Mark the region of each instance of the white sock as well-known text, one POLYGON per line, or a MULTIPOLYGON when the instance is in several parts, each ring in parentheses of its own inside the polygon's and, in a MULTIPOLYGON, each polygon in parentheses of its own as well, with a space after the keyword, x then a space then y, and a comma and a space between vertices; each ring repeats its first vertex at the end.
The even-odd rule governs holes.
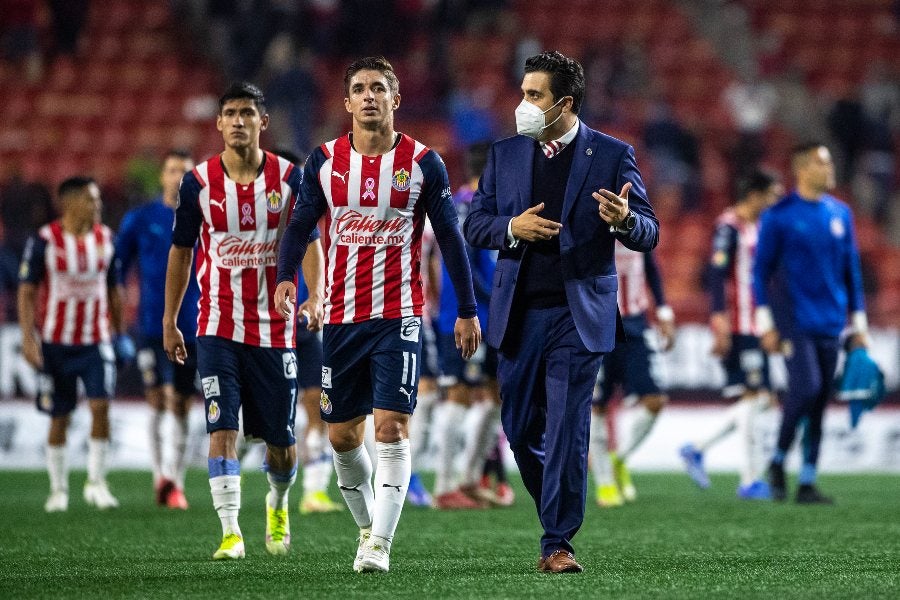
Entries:
POLYGON ((615 482, 608 446, 608 432, 605 414, 597 414, 592 412, 591 416, 589 450, 591 469, 597 486, 604 486, 614 484, 615 482))
POLYGON ((46 451, 47 466, 50 483, 51 493, 61 492, 68 493, 68 467, 66 459, 66 446, 56 446, 48 445, 46 451))
POLYGON ((186 456, 188 425, 188 418, 185 414, 184 418, 175 416, 172 434, 173 455, 172 474, 173 480, 178 488, 183 490, 186 466, 186 456))
POLYGON ((375 476, 375 499, 372 523, 372 535, 382 538, 389 543, 392 541, 406 497, 411 471, 411 461, 410 448, 408 438, 392 443, 376 443, 378 466, 375 476))
POLYGON ((370 463, 374 463, 376 455, 376 443, 375 434, 374 415, 371 414, 366 416, 366 423, 364 433, 364 444, 369 457, 370 463))
POLYGON ((627 448, 618 455, 623 461, 628 457, 636 450, 651 431, 657 418, 657 414, 652 412, 642 404, 640 404, 634 409, 636 414, 632 423, 630 439, 627 448))
POLYGON ((333 456, 336 476, 339 487, 347 505, 358 527, 362 529, 371 527, 373 506, 375 502, 372 484, 372 463, 365 446, 361 446, 346 452, 334 452, 333 456))
POLYGON ((88 462, 87 460, 88 481, 94 483, 99 483, 105 481, 106 473, 106 460, 109 443, 108 439, 89 438, 88 443, 88 462))
POLYGON ((740 448, 739 456, 740 466, 740 485, 748 485, 756 481, 756 471, 754 467, 753 426, 753 418, 756 411, 755 404, 756 400, 755 396, 740 399, 736 404, 737 409, 735 422, 740 448))
POLYGON ((209 479, 214 507, 221 521, 223 536, 230 532, 242 536, 238 522, 238 516, 241 504, 241 498, 240 475, 223 475, 209 479))
POLYGON ((735 401, 725 412, 724 420, 720 425, 707 439, 696 446, 700 452, 704 452, 732 432, 736 428, 737 417, 740 409, 739 405, 740 401, 735 401))
POLYGON ((421 466, 422 457, 426 455, 431 431, 434 427, 430 423, 434 411, 433 409, 439 396, 438 390, 425 392, 419 391, 417 398, 417 402, 414 413, 410 416, 408 428, 409 432, 410 448, 413 464, 413 471, 418 470, 421 466))
POLYGON ((268 496, 268 503, 271 508, 276 509, 283 509, 287 507, 289 490, 296 480, 296 468, 290 476, 286 481, 283 476, 276 475, 271 472, 267 473, 267 479, 269 483, 270 492, 268 496))
POLYGON ((164 477, 162 449, 162 436, 161 427, 165 412, 161 410, 156 410, 151 407, 149 426, 149 433, 150 449, 152 464, 153 478, 154 484, 164 477))
POLYGON ((455 473, 454 464, 458 441, 458 436, 466 415, 467 407, 457 403, 447 401, 443 407, 443 427, 437 434, 437 459, 435 467, 436 475, 434 492, 436 496, 452 491, 455 486, 455 473))
POLYGON ((305 438, 305 453, 306 459, 303 466, 303 484, 304 494, 308 494, 326 490, 332 468, 332 460, 330 454, 325 451, 328 447, 326 436, 317 428, 312 426, 307 428, 305 438))
POLYGON ((489 401, 484 404, 477 413, 472 436, 468 439, 464 453, 466 466, 463 477, 463 484, 470 485, 476 484, 480 479, 488 453, 496 443, 499 431, 500 419, 500 406, 489 401))

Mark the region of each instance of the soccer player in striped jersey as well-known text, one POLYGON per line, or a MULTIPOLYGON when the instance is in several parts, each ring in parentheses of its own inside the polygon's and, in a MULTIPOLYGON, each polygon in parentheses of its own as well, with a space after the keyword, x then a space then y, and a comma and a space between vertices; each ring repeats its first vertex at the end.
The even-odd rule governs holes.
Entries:
POLYGON ((296 299, 295 274, 306 247, 306 239, 320 217, 324 217, 323 241, 326 257, 321 413, 329 428, 339 486, 361 534, 354 567, 357 572, 388 571, 391 545, 412 472, 407 424, 416 404, 416 391, 421 359, 421 322, 424 299, 420 272, 422 231, 426 214, 430 219, 444 259, 451 273, 459 305, 454 337, 465 358, 472 357, 481 339, 470 270, 451 196, 446 168, 437 153, 412 138, 394 130, 394 112, 400 105, 399 83, 390 63, 380 56, 356 60, 345 72, 345 108, 352 116, 352 131, 315 149, 306 163, 300 196, 282 242, 278 264, 278 286, 274 299, 285 319, 291 319, 291 308, 296 299), (371 461, 363 446, 366 415, 374 411, 377 463, 373 490, 371 461))
POLYGON ((737 400, 726 412, 726 418, 718 428, 701 442, 686 444, 679 450, 689 475, 700 488, 707 488, 711 485, 703 464, 703 454, 732 431, 737 431, 741 444, 739 499, 770 499, 769 485, 759 478, 760 474, 755 461, 755 441, 753 437, 755 416, 770 405, 768 356, 760 347, 754 322, 755 305, 752 287, 753 264, 756 252, 758 219, 761 212, 773 204, 783 192, 780 182, 772 173, 756 170, 737 180, 738 201, 717 219, 708 271, 708 285, 711 301, 710 325, 713 336, 713 354, 720 358, 726 373, 726 385, 722 393, 726 399, 737 400))
POLYGON ((240 466, 235 449, 241 411, 245 437, 264 440, 267 446, 265 464, 270 489, 266 499, 266 550, 273 555, 287 554, 290 544, 288 492, 296 477, 297 463, 294 423, 297 395, 297 368, 294 347, 295 319, 283 320, 273 304, 279 236, 286 225, 301 178, 300 170, 288 161, 259 148, 259 135, 269 125, 263 94, 254 84, 236 82, 221 96, 216 124, 224 139, 225 151, 196 166, 182 178, 168 263, 163 324, 164 347, 169 358, 183 365, 188 357, 184 337, 176 322, 190 276, 195 246, 199 240, 196 270, 201 294, 197 327, 197 364, 206 406, 207 431, 210 435, 208 468, 213 502, 224 532, 213 559, 244 558, 245 548, 237 517, 241 506, 240 466))
POLYGON ((88 478, 83 491, 85 502, 100 509, 117 508, 118 502, 108 489, 106 467, 110 429, 108 406, 115 384, 115 358, 112 344, 114 332, 122 332, 122 304, 119 287, 119 271, 113 261, 113 235, 111 230, 100 222, 102 204, 98 185, 89 177, 73 177, 61 182, 58 193, 62 213, 60 218, 44 226, 27 241, 19 273, 18 310, 24 358, 39 371, 38 409, 51 416, 46 459, 52 491, 44 507, 47 512, 65 511, 68 507, 68 472, 66 458, 66 433, 77 399, 77 381, 81 380, 88 400, 92 419, 88 448, 88 478), (45 313, 39 335, 35 329, 38 312, 45 313), (39 300, 39 288, 46 286, 45 300, 39 300))
POLYGON ((186 337, 188 356, 186 365, 174 364, 166 358, 163 343, 162 322, 167 261, 172 234, 172 224, 182 177, 193 168, 193 162, 186 152, 172 150, 163 159, 160 177, 162 188, 160 197, 128 212, 123 218, 116 241, 116 256, 120 263, 124 280, 133 262, 137 262, 140 281, 139 326, 141 337, 137 361, 151 413, 149 429, 154 490, 157 504, 176 509, 188 509, 188 504, 183 492, 186 461, 186 444, 188 429, 188 416, 191 400, 196 393, 196 377, 195 340, 199 291, 195 278, 191 278, 179 314, 179 327, 186 337), (170 452, 164 452, 164 415, 171 411, 174 427, 168 440, 170 452), (166 454, 171 459, 170 465, 162 463, 166 454))
POLYGON ((590 454, 592 471, 597 485, 596 500, 600 507, 614 507, 636 499, 636 491, 626 465, 627 460, 650 433, 660 412, 668 399, 661 386, 661 364, 660 351, 668 351, 675 343, 675 324, 673 311, 666 302, 659 270, 653 252, 641 253, 628 249, 618 241, 615 246, 615 257, 618 280, 617 300, 627 338, 605 357, 598 376, 597 387, 593 404, 590 434, 590 454), (622 387, 626 406, 635 406, 629 436, 619 452, 609 452, 606 408, 618 384, 622 387), (656 306, 656 324, 660 341, 650 327, 647 315, 650 305, 648 286, 656 306))

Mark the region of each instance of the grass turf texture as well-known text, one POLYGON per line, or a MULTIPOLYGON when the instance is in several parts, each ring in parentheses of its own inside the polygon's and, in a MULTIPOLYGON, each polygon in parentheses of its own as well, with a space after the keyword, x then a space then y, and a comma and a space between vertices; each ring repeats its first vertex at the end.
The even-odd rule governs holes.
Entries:
POLYGON ((405 506, 398 530, 389 574, 353 574, 356 529, 348 512, 301 517, 297 511, 299 485, 292 490, 291 509, 293 548, 285 558, 267 556, 264 547, 264 497, 267 486, 262 472, 244 473, 242 523, 248 558, 233 562, 214 562, 210 558, 220 539, 220 525, 212 508, 205 472, 190 471, 186 493, 192 506, 186 513, 158 508, 152 503, 149 473, 113 472, 108 479, 123 507, 102 513, 86 506, 81 495, 84 472, 72 473, 69 512, 47 515, 42 510, 48 487, 45 472, 0 472, 0 507, 4 534, 0 552, 0 598, 254 598, 760 598, 893 598, 900 587, 900 528, 898 497, 900 477, 887 475, 823 476, 822 489, 838 499, 833 507, 739 501, 734 496, 735 476, 713 476, 713 489, 700 491, 682 474, 637 474, 638 502, 621 508, 602 510, 589 502, 584 526, 575 539, 577 556, 587 570, 579 575, 551 575, 535 572, 540 531, 533 505, 520 486, 515 507, 487 511, 443 512, 405 506))

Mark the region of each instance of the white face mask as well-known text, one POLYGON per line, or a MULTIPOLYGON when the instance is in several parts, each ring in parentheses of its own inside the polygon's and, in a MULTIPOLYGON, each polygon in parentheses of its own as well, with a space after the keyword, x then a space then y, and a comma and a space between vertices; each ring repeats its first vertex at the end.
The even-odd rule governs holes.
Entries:
POLYGON ((551 110, 566 98, 564 97, 545 111, 541 111, 540 108, 524 99, 522 101, 515 110, 515 116, 517 129, 517 133, 523 135, 536 139, 538 139, 544 130, 552 125, 562 117, 562 110, 559 116, 550 123, 546 123, 545 113, 551 110))

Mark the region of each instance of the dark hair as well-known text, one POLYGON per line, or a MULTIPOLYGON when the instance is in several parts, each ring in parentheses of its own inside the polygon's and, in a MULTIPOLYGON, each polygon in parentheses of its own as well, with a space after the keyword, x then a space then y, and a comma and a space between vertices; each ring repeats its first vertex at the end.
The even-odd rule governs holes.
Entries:
POLYGON ((573 96, 572 112, 578 114, 584 98, 585 90, 585 81, 583 67, 575 60, 567 57, 557 51, 550 51, 528 58, 525 63, 524 73, 541 72, 549 73, 550 79, 549 87, 555 101, 566 96, 573 96))
POLYGON ((491 145, 489 142, 479 142, 471 145, 465 150, 465 162, 466 172, 468 177, 479 177, 484 170, 491 145))
POLYGON ((229 101, 237 99, 247 99, 252 100, 260 114, 265 114, 265 98, 260 88, 252 83, 246 82, 233 82, 219 99, 219 112, 221 112, 225 104, 229 101))
POLYGON ((189 161, 193 161, 191 154, 187 150, 183 149, 178 149, 174 148, 168 150, 163 156, 162 163, 164 164, 168 159, 173 158, 189 161))
POLYGON ((278 156, 287 160, 293 164, 298 166, 302 164, 302 160, 299 155, 288 149, 281 148, 273 150, 273 153, 278 156))
POLYGON ((737 197, 739 201, 745 199, 751 192, 766 192, 779 178, 773 173, 769 171, 759 169, 755 169, 739 177, 736 183, 736 187, 737 197))
POLYGON ((399 81, 395 73, 391 64, 382 56, 372 56, 364 58, 358 60, 349 65, 345 72, 344 79, 344 91, 349 94, 350 81, 355 74, 363 70, 372 70, 381 72, 383 76, 387 79, 388 85, 393 95, 399 93, 399 81))
POLYGON ((826 145, 824 143, 818 140, 808 140, 810 141, 805 141, 798 144, 793 147, 791 153, 791 157, 794 158, 826 145))
POLYGON ((61 199, 68 195, 83 189, 96 181, 93 178, 88 176, 74 176, 64 180, 58 187, 57 196, 61 199))

